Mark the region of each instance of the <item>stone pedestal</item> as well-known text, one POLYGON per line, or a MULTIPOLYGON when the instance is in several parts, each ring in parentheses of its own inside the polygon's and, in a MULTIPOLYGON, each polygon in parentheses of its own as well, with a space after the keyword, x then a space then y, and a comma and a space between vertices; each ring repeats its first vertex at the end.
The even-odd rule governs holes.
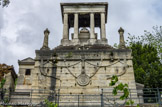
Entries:
POLYGON ((65 46, 69 46, 70 44, 70 40, 68 39, 62 39, 61 41, 61 45, 65 46))
POLYGON ((89 39, 89 44, 93 45, 94 44, 96 43, 96 39, 92 38, 94 39, 89 39))
POLYGON ((104 38, 102 39, 101 40, 102 44, 107 44, 108 42, 109 41, 105 38, 104 38))
POLYGON ((76 45, 80 44, 80 40, 79 39, 75 39, 75 37, 72 41, 72 45, 76 45))

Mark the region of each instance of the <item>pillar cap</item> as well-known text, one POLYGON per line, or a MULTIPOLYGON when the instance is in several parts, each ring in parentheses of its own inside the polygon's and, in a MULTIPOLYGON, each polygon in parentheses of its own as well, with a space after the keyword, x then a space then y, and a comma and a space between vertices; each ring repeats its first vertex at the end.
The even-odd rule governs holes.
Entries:
POLYGON ((122 32, 124 33, 124 30, 121 26, 120 29, 118 31, 119 33, 122 32))
POLYGON ((44 34, 47 33, 49 34, 50 32, 47 27, 44 31, 44 34))

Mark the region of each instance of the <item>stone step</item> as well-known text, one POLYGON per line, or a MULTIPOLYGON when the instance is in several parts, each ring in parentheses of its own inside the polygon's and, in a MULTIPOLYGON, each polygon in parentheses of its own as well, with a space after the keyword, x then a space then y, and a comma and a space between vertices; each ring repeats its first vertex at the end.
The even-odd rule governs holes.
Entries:
POLYGON ((24 96, 30 96, 30 92, 12 92, 11 95, 15 95, 24 96))
POLYGON ((11 95, 10 99, 10 103, 15 104, 22 104, 23 105, 30 104, 31 100, 31 97, 27 95, 21 95, 23 94, 19 95, 11 95))
POLYGON ((19 95, 11 95, 11 97, 9 98, 13 99, 11 98, 15 99, 13 98, 19 99, 17 98, 22 99, 26 99, 24 98, 30 99, 32 97, 28 96, 24 95, 25 96, 19 95))

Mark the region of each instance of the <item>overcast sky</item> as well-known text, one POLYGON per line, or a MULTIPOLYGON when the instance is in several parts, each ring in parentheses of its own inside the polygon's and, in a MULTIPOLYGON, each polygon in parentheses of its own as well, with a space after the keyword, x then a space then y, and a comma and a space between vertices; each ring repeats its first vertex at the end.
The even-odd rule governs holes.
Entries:
POLYGON ((28 57, 35 58, 35 50, 41 48, 43 41, 43 31, 47 28, 50 30, 49 43, 50 48, 52 49, 60 44, 60 41, 62 37, 63 26, 62 23, 60 7, 60 2, 94 2, 92 1, 99 2, 109 2, 108 11, 108 22, 106 25, 106 30, 108 42, 111 46, 115 43, 119 43, 119 38, 118 31, 119 27, 123 27, 125 30, 125 40, 129 33, 138 36, 144 34, 144 30, 151 31, 153 26, 158 25, 162 25, 162 0, 9 0, 11 2, 7 8, 0 7, 0 63, 5 63, 9 65, 14 65, 16 72, 18 72, 18 66, 17 62, 28 57))

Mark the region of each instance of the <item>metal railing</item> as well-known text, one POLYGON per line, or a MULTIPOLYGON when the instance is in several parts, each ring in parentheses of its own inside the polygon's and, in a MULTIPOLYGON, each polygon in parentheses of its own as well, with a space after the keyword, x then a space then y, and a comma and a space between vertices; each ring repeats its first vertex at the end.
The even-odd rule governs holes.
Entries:
POLYGON ((120 99, 120 97, 123 93, 122 92, 118 92, 118 93, 115 97, 112 93, 112 89, 103 89, 101 90, 101 94, 86 95, 82 94, 74 95, 76 94, 59 94, 59 90, 55 91, 51 90, 37 90, 33 89, 29 90, 25 89, 21 90, 12 90, 0 89, 0 105, 21 105, 40 106, 45 106, 45 99, 46 99, 51 102, 57 103, 58 107, 109 107, 113 106, 117 107, 121 107, 125 106, 128 100, 130 100, 134 102, 134 103, 129 106, 134 106, 138 104, 140 105, 153 104, 158 105, 162 105, 162 88, 145 88, 142 90, 130 89, 129 92, 129 96, 127 99, 123 100, 120 99))

